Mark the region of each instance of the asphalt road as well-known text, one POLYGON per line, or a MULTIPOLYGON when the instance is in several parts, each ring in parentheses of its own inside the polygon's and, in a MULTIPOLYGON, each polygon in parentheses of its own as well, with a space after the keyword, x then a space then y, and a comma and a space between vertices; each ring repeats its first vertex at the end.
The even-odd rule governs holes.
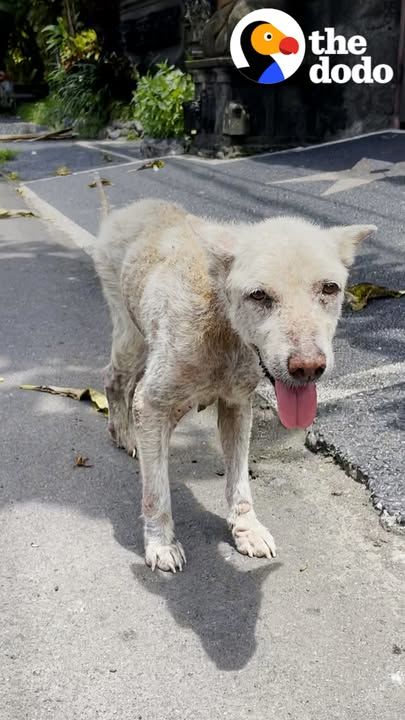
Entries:
MULTIPOLYGON (((98 193, 88 187, 95 166, 113 183, 107 190, 111 206, 119 207, 137 198, 155 196, 181 203, 193 212, 230 220, 255 220, 269 215, 298 214, 324 224, 375 223, 379 228, 378 234, 362 248, 351 275, 351 282, 373 282, 395 288, 404 288, 405 133, 388 132, 302 151, 295 151, 225 162, 205 162, 182 158, 169 158, 161 171, 139 170, 140 162, 130 162, 139 152, 136 144, 93 143, 85 147, 67 143, 36 143, 19 144, 20 155, 10 166, 18 170, 29 189, 79 226, 93 234, 97 232, 100 214, 98 193), (59 165, 67 165, 73 174, 65 177, 53 177, 59 165)), ((346 312, 336 337, 336 369, 333 377, 321 393, 321 413, 309 439, 312 445, 332 454, 356 478, 368 484, 374 502, 385 524, 400 529, 405 526, 405 412, 404 408, 405 332, 404 300, 377 301, 359 313, 346 312)))
MULTIPOLYGON (((100 372, 109 357, 109 319, 90 259, 56 230, 35 219, 0 220, 0 403, 1 413, 0 512, 1 720, 220 720, 227 718, 334 720, 402 720, 405 703, 405 540, 381 528, 365 487, 355 483, 332 462, 303 448, 303 436, 280 431, 269 410, 257 407, 251 452, 252 486, 258 515, 273 531, 280 553, 275 561, 243 558, 233 549, 224 518, 223 478, 214 420, 209 411, 193 416, 175 432, 170 464, 177 531, 188 552, 188 563, 182 575, 152 574, 142 559, 139 468, 137 462, 112 446, 107 437, 105 418, 82 402, 18 389, 21 383, 100 386, 100 372), (89 457, 89 468, 74 466, 77 453, 89 457)), ((23 201, 7 186, 0 184, 1 207, 17 207, 23 201)))

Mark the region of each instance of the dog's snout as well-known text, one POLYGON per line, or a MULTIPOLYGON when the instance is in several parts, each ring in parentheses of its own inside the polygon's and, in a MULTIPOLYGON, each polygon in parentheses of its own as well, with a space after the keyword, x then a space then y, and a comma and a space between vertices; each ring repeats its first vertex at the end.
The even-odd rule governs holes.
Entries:
POLYGON ((293 355, 288 358, 288 370, 290 374, 294 379, 308 382, 318 380, 326 368, 326 356, 320 352, 312 357, 305 357, 298 355, 293 355))

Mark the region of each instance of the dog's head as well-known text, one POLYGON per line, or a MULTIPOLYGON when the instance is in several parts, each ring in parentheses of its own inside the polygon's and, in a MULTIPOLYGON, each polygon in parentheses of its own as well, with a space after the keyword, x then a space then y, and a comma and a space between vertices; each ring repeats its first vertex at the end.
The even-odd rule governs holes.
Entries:
POLYGON ((308 426, 314 418, 316 411, 316 396, 315 383, 333 367, 332 341, 341 311, 349 268, 353 261, 357 244, 376 230, 373 225, 322 228, 299 218, 273 218, 254 225, 224 229, 218 236, 217 248, 222 245, 222 253, 228 257, 229 269, 226 282, 226 298, 230 321, 244 342, 252 347, 258 355, 263 371, 275 384, 280 418, 287 427, 308 426))

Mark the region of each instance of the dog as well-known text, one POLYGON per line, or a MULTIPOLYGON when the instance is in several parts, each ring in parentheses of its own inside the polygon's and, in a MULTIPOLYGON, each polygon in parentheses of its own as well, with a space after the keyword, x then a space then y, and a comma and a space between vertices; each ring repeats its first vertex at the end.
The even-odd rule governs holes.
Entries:
POLYGON ((357 244, 377 230, 372 224, 324 228, 298 217, 278 217, 251 224, 225 224, 194 216, 179 206, 150 198, 112 212, 102 223, 93 258, 111 313, 113 327, 111 361, 105 372, 105 385, 109 408, 109 431, 116 444, 139 458, 143 484, 142 512, 144 521, 145 561, 153 570, 181 571, 186 560, 182 544, 176 539, 171 508, 168 467, 170 436, 181 418, 194 408, 217 403, 219 432, 225 460, 226 496, 229 506, 228 523, 238 552, 251 556, 271 558, 277 553, 273 537, 256 517, 249 485, 248 458, 252 416, 252 395, 264 375, 274 384, 280 421, 288 428, 310 426, 316 414, 316 382, 333 367, 332 341, 341 312, 348 270, 354 259, 357 244))

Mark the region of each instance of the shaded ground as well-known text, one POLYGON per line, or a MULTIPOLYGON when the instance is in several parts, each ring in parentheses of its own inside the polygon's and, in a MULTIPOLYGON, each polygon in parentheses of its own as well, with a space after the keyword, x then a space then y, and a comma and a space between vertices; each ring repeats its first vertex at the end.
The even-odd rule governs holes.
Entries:
MULTIPOLYGON (((65 399, 18 390, 20 382, 99 386, 100 368, 107 362, 109 321, 90 260, 55 231, 50 235, 38 220, 0 221, 0 364, 0 406, 2 410, 2 452, 0 468, 0 594, 2 629, 0 704, 2 720, 187 720, 219 720, 225 717, 288 720, 402 720, 405 703, 405 539, 382 530, 365 491, 331 462, 302 448, 302 437, 278 434, 268 411, 257 409, 252 450, 253 490, 259 517, 271 528, 280 549, 274 562, 247 559, 234 552, 226 526, 222 470, 213 417, 207 411, 192 418, 176 431, 171 461, 174 509, 179 535, 188 553, 186 572, 172 576, 148 571, 142 558, 138 464, 109 444, 105 418, 84 405, 65 399), (88 455, 92 468, 74 468, 75 453, 88 455)), ((2 205, 11 208, 22 201, 1 185, 2 205)))

